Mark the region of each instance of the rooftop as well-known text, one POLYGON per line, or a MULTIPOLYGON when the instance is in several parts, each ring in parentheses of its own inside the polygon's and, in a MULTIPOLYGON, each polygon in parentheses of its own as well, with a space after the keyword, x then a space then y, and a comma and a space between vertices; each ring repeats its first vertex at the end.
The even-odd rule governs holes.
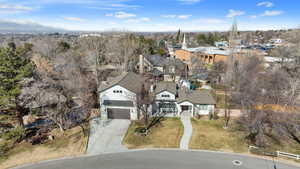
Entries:
POLYGON ((156 85, 155 92, 156 94, 160 93, 164 91, 168 91, 174 94, 176 94, 176 84, 172 82, 161 82, 157 84, 156 85))
POLYGON ((176 99, 178 103, 185 102, 183 101, 188 101, 194 104, 202 104, 213 105, 217 103, 210 93, 210 91, 206 90, 198 90, 186 92, 183 90, 182 89, 179 93, 179 97, 176 99))
POLYGON ((114 78, 107 80, 106 84, 104 84, 100 86, 100 90, 101 92, 112 87, 116 85, 119 85, 135 93, 137 93, 141 91, 142 85, 144 81, 144 77, 138 74, 131 72, 125 72, 121 74, 121 75, 114 78))

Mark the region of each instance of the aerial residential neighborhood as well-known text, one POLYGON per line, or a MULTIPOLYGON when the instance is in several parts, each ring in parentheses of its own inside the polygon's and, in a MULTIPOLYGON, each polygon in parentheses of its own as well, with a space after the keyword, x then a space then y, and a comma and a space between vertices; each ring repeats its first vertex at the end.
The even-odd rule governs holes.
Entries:
POLYGON ((223 1, 211 0, 71 0, 46 0, 34 1, 0 0, 0 169, 193 169, 229 169, 236 168, 259 169, 295 169, 300 167, 300 55, 299 2, 290 0, 255 1, 251 0, 242 1, 230 0, 223 1))

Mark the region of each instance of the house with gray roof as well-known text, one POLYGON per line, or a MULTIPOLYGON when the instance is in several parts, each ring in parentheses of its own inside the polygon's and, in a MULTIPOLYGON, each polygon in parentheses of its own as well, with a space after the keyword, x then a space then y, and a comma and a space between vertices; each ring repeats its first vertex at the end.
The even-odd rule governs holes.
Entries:
POLYGON ((138 65, 138 68, 143 72, 147 72, 152 73, 153 76, 162 78, 166 81, 178 81, 185 71, 187 65, 180 60, 175 58, 170 57, 166 57, 158 55, 146 55, 140 57, 140 61, 138 65), (139 68, 143 68, 142 70, 139 68))
POLYGON ((153 112, 158 113, 164 112, 169 116, 177 117, 181 115, 181 113, 186 112, 190 113, 191 117, 198 115, 208 115, 216 110, 215 109, 216 102, 209 90, 193 90, 181 88, 176 83, 168 82, 161 82, 156 85, 154 92, 155 94, 155 100, 156 108, 153 112))
POLYGON ((139 117, 137 106, 137 99, 138 95, 142 88, 142 85, 145 79, 141 76, 132 72, 125 72, 120 75, 114 78, 108 80, 101 85, 99 89, 100 93, 99 98, 100 103, 101 119, 124 119, 137 120, 139 117))
POLYGON ((179 111, 182 112, 186 111, 190 113, 191 113, 191 117, 193 117, 197 115, 209 115, 209 114, 214 112, 215 110, 216 101, 215 100, 211 94, 209 90, 196 90, 192 91, 180 91, 176 100, 177 106, 179 111))

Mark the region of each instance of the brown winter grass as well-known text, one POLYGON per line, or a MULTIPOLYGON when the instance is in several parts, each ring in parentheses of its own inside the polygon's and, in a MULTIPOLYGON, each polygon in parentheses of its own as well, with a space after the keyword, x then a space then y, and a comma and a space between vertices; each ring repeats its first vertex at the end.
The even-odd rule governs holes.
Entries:
POLYGON ((65 157, 72 157, 81 155, 85 153, 86 143, 87 145, 87 139, 84 135, 80 127, 76 127, 66 131, 62 134, 60 131, 56 130, 52 131, 53 136, 54 135, 55 139, 44 144, 40 145, 32 145, 28 143, 22 143, 17 145, 10 151, 6 160, 0 161, 0 169, 4 169, 13 167, 30 163, 35 163, 41 161, 60 158, 65 157))
POLYGON ((159 124, 150 129, 150 133, 146 136, 139 136, 134 134, 134 130, 138 127, 142 127, 142 124, 138 122, 132 122, 132 123, 129 128, 126 135, 123 140, 123 144, 130 149, 149 148, 179 148, 180 144, 180 141, 183 134, 183 126, 179 118, 166 118, 159 124))
POLYGON ((234 152, 243 153, 248 151, 248 147, 241 133, 237 132, 234 131, 229 128, 225 130, 223 127, 223 120, 221 119, 216 120, 192 119, 193 133, 189 146, 190 146, 190 149, 197 149, 210 150, 219 151, 234 152))

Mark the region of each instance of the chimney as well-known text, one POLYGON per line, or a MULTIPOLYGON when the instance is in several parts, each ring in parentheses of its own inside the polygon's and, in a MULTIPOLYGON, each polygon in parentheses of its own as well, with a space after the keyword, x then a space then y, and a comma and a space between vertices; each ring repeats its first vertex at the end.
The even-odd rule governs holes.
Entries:
POLYGON ((142 74, 144 73, 144 57, 145 56, 141 55, 139 57, 139 73, 142 74))

